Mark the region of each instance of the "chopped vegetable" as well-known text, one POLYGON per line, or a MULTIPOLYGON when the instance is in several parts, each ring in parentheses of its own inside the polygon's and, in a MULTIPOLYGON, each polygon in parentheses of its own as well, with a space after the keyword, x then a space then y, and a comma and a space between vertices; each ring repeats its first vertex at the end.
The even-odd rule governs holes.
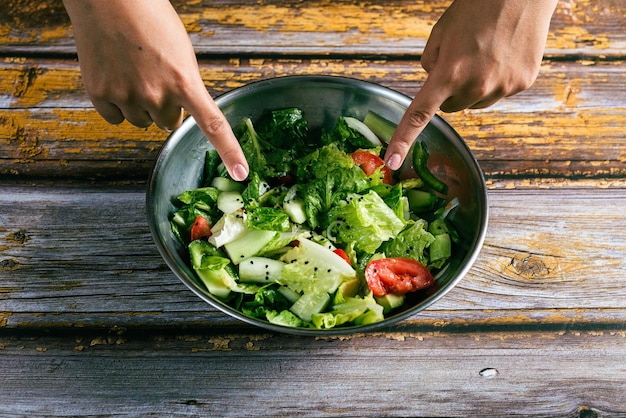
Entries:
POLYGON ((445 195, 448 191, 448 186, 436 177, 429 169, 428 164, 429 154, 425 143, 418 140, 414 143, 412 155, 413 165, 417 174, 424 182, 428 186, 434 190, 445 195))
POLYGON ((379 156, 367 151, 358 151, 351 154, 351 156, 355 164, 361 168, 367 176, 371 176, 378 171, 382 176, 382 182, 391 185, 392 183, 392 177, 391 170, 385 166, 384 161, 379 156))
POLYGON ((355 118, 351 117, 344 117, 346 124, 351 128, 357 131, 374 146, 382 146, 382 142, 375 134, 366 124, 359 120, 355 118))
POLYGON ((365 271, 365 275, 367 282, 375 297, 382 297, 389 294, 396 295, 401 295, 430 287, 434 284, 433 276, 425 266, 417 261, 406 258, 385 258, 371 261, 368 265, 365 271))
MULTIPOLYGON (((178 197, 179 205, 171 220, 172 231, 189 250, 191 264, 201 285, 211 294, 245 315, 282 326, 325 329, 374 323, 405 305, 405 294, 435 286, 432 271, 445 268, 459 238, 447 217, 460 204, 456 197, 449 202, 422 187, 427 186, 441 193, 441 189, 426 175, 396 182, 393 174, 380 157, 396 126, 371 112, 364 122, 349 116, 339 118, 334 128, 315 137, 309 133, 303 110, 290 108, 268 111, 257 121, 245 119, 234 129, 251 168, 247 181, 237 182, 229 177, 216 152, 208 152, 203 187, 185 192, 178 197)), ((418 158, 428 158, 425 150, 418 158)))
POLYGON ((191 231, 191 241, 209 238, 211 235, 211 230, 210 225, 206 217, 202 216, 203 215, 198 215, 195 220, 192 226, 191 231))
POLYGON ((368 111, 363 121, 365 125, 381 139, 384 143, 388 144, 390 141, 397 127, 397 125, 378 114, 372 111, 368 111))

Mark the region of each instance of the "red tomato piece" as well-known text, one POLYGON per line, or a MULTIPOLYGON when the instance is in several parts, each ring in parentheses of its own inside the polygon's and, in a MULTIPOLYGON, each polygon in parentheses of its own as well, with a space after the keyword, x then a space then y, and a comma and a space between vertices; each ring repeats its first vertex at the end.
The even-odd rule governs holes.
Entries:
POLYGON ((204 216, 198 215, 194 221, 191 228, 191 241, 208 238, 212 234, 210 225, 208 220, 204 216))
POLYGON ((371 261, 367 266, 365 272, 365 276, 368 286, 375 297, 380 297, 390 294, 401 295, 419 290, 428 288, 434 285, 434 278, 428 269, 422 264, 415 260, 404 258, 385 258, 371 261))
POLYGON ((332 251, 343 259, 349 264, 351 264, 350 261, 349 257, 346 252, 342 249, 340 248, 338 248, 332 251))
POLYGON ((383 160, 376 155, 366 151, 357 151, 353 153, 352 152, 351 156, 355 164, 359 166, 364 172, 368 176, 374 173, 378 167, 381 167, 381 172, 383 175, 383 183, 391 185, 392 183, 392 177, 391 170, 385 165, 383 160))

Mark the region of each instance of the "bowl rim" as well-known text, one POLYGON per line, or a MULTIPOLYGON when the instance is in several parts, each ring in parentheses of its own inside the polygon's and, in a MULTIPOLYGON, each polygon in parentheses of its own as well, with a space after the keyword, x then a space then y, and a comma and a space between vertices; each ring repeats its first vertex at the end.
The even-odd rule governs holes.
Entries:
MULTIPOLYGON (((273 324, 256 318, 249 317, 202 291, 186 277, 169 255, 169 250, 160 235, 157 225, 159 221, 155 215, 153 194, 158 177, 159 168, 162 166, 164 159, 184 134, 197 125, 193 117, 189 116, 184 120, 181 126, 170 134, 158 151, 148 178, 145 205, 151 235, 161 256, 173 273, 195 294, 210 305, 225 314, 253 326, 280 333, 307 336, 333 336, 372 332, 392 325, 416 315, 428 308, 448 293, 467 273, 473 266, 483 246, 487 230, 489 215, 488 193, 484 174, 472 152, 462 137, 439 115, 435 114, 430 123, 447 137, 453 136, 462 148, 479 180, 481 216, 472 248, 468 251, 458 272, 440 291, 428 297, 419 303, 419 310, 409 309, 395 314, 377 323, 342 327, 328 329, 296 328, 273 324)), ((287 75, 278 77, 254 81, 219 95, 214 100, 220 109, 228 104, 234 99, 252 89, 279 87, 284 84, 293 84, 294 82, 335 84, 339 86, 351 86, 377 93, 407 109, 412 100, 409 96, 392 89, 373 82, 344 76, 326 75, 287 75)))

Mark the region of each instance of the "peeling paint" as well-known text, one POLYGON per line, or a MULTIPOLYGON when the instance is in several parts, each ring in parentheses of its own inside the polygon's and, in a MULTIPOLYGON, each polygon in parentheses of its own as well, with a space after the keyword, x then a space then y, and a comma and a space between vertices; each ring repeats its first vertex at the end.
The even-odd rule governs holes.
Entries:
POLYGON ((0 312, 0 327, 6 327, 8 319, 12 314, 11 312, 0 312))

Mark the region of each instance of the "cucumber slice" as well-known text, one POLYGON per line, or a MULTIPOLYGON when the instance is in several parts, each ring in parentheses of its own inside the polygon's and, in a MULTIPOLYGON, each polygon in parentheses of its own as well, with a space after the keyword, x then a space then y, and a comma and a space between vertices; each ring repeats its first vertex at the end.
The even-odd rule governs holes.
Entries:
POLYGON ((351 117, 344 117, 343 119, 349 127, 357 131, 366 139, 375 146, 381 146, 383 145, 381 141, 371 129, 361 121, 355 118, 351 117))
POLYGON ((386 294, 388 295, 375 298, 378 304, 382 306, 385 314, 392 310, 398 308, 403 305, 405 299, 405 295, 386 294))
POLYGON ((245 260, 258 254, 271 241, 277 236, 278 232, 273 231, 249 229, 236 239, 224 245, 224 248, 227 254, 234 264, 238 264, 245 260))
POLYGON ((409 202, 409 206, 412 211, 416 213, 420 213, 433 210, 442 204, 444 200, 433 194, 423 190, 413 189, 409 189, 406 193, 409 202))
POLYGON ((297 224, 301 224, 305 222, 307 218, 305 211, 305 206, 303 201, 298 199, 283 202, 283 209, 289 217, 291 221, 297 224))
POLYGON ((292 306, 289 310, 292 312, 304 321, 310 322, 313 314, 322 312, 328 304, 330 300, 330 295, 326 292, 310 292, 302 295, 292 306))
POLYGON ((431 262, 435 262, 439 260, 446 259, 450 257, 452 252, 451 247, 451 241, 450 237, 448 233, 442 233, 444 234, 435 235, 435 240, 431 244, 429 248, 430 260, 431 262))
POLYGON ((231 192, 235 191, 240 193, 244 190, 245 186, 242 184, 231 179, 224 177, 214 177, 211 183, 211 186, 223 192, 231 192))
POLYGON ((220 250, 209 243, 204 241, 197 240, 190 243, 189 249, 192 266, 198 276, 211 294, 221 298, 225 298, 230 294, 232 287, 236 285, 236 273, 233 267, 220 250))
POLYGON ((296 248, 291 252, 285 254, 284 261, 288 263, 296 261, 300 262, 308 260, 313 265, 317 265, 324 270, 329 269, 343 275, 350 276, 355 275, 355 270, 343 258, 324 246, 308 239, 303 238, 298 240, 301 251, 296 251, 296 248))
POLYGON ((397 125, 378 114, 370 110, 368 112, 362 122, 375 133, 374 134, 384 142, 388 144, 390 141, 393 134, 397 127, 397 125))
POLYGON ((299 299, 301 295, 298 293, 292 290, 286 286, 282 286, 278 288, 278 292, 283 296, 289 301, 293 303, 299 299))
POLYGON ((244 204, 242 196, 239 192, 232 191, 228 192, 222 192, 218 195, 217 200, 217 206, 219 210, 226 214, 231 213, 243 208, 244 204))
POLYGON ((266 257, 251 257, 246 259, 239 264, 239 279, 244 282, 267 283, 275 282, 281 278, 281 272, 286 263, 266 257))

